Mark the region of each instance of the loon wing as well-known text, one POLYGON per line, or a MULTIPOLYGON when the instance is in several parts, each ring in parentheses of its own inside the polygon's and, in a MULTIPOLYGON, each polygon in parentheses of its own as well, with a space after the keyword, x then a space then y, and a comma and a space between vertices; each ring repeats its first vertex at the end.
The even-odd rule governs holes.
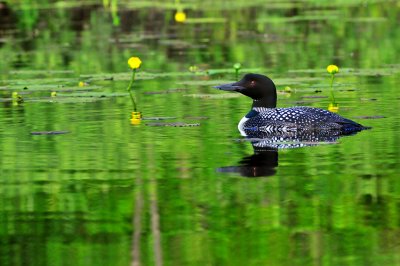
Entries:
POLYGON ((363 126, 351 120, 342 117, 334 113, 322 109, 310 107, 291 107, 289 108, 257 108, 258 115, 249 120, 249 124, 258 124, 258 126, 270 128, 276 126, 279 128, 284 127, 289 131, 294 128, 303 130, 320 129, 324 129, 328 130, 333 129, 338 129, 350 132, 351 131, 357 131, 363 129, 363 126))

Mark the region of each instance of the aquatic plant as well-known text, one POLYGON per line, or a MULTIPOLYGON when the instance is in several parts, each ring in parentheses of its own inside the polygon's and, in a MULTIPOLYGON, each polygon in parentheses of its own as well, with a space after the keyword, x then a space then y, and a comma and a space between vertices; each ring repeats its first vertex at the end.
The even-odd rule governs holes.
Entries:
POLYGON ((241 68, 241 63, 236 63, 233 65, 234 71, 235 69, 235 74, 236 80, 239 80, 239 72, 241 68))
POLYGON ((139 57, 130 57, 128 61, 128 66, 129 64, 130 68, 134 70, 134 71, 139 68, 142 62, 139 57))
POLYGON ((191 65, 188 69, 190 72, 195 73, 200 69, 195 65, 191 65))
POLYGON ((328 110, 332 112, 336 112, 339 110, 339 106, 335 101, 335 99, 333 89, 333 83, 335 75, 335 74, 339 72, 339 70, 338 66, 332 64, 327 66, 327 71, 331 76, 330 88, 331 98, 332 102, 329 104, 328 109, 328 110))
POLYGON ((292 88, 289 86, 285 86, 284 89, 284 91, 282 92, 290 94, 292 92, 292 88))
POLYGON ((20 96, 18 92, 13 92, 12 95, 12 101, 14 106, 15 104, 15 106, 23 103, 24 101, 23 97, 21 95, 20 96))
POLYGON ((130 121, 132 125, 137 125, 141 123, 141 121, 142 117, 141 112, 139 112, 135 111, 131 113, 131 117, 130 121))
POLYGON ((339 70, 338 66, 334 65, 328 65, 327 68, 328 73, 333 75, 339 72, 339 70))
POLYGON ((175 12, 175 17, 174 17, 176 22, 182 23, 186 21, 186 13, 182 10, 177 10, 176 14, 175 12))
POLYGON ((132 87, 135 80, 137 69, 139 69, 142 63, 141 59, 138 57, 130 57, 128 61, 129 66, 132 70, 132 74, 130 82, 127 88, 127 90, 129 93, 133 107, 133 110, 131 119, 131 123, 134 124, 140 124, 141 117, 141 113, 137 111, 137 106, 134 95, 133 95, 132 91, 132 87))

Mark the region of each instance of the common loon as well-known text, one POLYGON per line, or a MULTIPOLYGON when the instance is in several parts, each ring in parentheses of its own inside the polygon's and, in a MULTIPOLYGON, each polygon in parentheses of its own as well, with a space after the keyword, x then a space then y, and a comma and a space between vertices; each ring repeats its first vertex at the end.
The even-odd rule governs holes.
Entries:
POLYGON ((351 120, 342 117, 336 114, 323 109, 300 106, 285 108, 276 108, 277 97, 276 88, 272 80, 264 75, 256 74, 246 74, 239 82, 215 86, 215 88, 222 90, 239 92, 253 99, 253 103, 250 112, 245 115, 238 124, 238 129, 243 136, 255 135, 256 132, 275 133, 298 133, 306 131, 314 131, 325 132, 324 134, 333 136, 348 135, 368 128, 351 120))

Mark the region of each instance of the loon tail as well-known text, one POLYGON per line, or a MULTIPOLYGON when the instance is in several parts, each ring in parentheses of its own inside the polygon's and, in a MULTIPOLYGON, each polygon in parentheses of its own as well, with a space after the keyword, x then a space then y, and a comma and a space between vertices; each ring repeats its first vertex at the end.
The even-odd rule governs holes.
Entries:
POLYGON ((344 134, 350 134, 358 132, 364 130, 370 129, 373 127, 367 127, 350 120, 346 123, 341 123, 342 126, 341 129, 344 134))

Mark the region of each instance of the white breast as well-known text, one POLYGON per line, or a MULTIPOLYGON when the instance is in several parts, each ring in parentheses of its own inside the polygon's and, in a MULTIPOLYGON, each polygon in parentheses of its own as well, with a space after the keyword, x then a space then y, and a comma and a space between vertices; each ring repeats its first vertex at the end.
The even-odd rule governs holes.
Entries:
POLYGON ((244 126, 245 122, 249 120, 249 118, 243 117, 240 121, 238 125, 238 129, 241 135, 243 136, 247 136, 244 130, 244 126))

